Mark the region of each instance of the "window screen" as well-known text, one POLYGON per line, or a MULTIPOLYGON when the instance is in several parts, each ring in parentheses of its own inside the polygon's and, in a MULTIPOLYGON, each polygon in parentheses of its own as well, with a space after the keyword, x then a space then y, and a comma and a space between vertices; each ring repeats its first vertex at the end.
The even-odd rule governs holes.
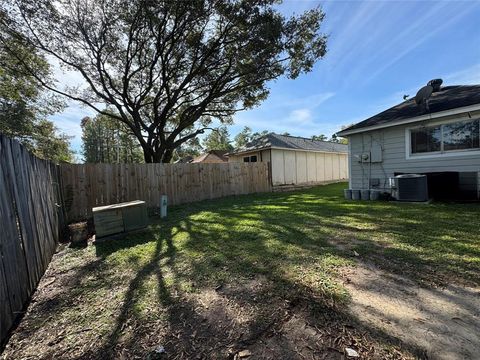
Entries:
POLYGON ((411 153, 419 153, 441 151, 441 126, 436 126, 434 127, 427 127, 419 129, 411 130, 411 153))
POLYGON ((453 150, 459 150, 466 149, 479 148, 479 138, 480 134, 479 125, 479 120, 473 120, 475 121, 464 122, 460 122, 449 124, 443 125, 443 141, 444 151, 453 150))
POLYGON ((480 119, 458 122, 416 129, 411 129, 411 154, 419 153, 461 150, 476 149, 480 149, 480 119))

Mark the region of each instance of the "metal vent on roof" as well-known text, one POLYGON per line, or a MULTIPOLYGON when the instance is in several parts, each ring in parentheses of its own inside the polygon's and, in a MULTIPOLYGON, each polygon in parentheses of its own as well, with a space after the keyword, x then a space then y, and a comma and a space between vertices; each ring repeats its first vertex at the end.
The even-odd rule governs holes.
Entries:
POLYGON ((427 84, 427 85, 432 87, 433 88, 433 92, 437 92, 440 91, 443 80, 441 79, 431 79, 427 84))

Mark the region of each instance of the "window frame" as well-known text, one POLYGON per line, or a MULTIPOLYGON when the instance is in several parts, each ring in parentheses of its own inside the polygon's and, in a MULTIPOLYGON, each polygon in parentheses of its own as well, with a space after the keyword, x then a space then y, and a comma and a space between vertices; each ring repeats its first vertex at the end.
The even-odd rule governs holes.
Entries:
POLYGON ((246 163, 259 162, 258 160, 258 156, 256 153, 255 155, 251 155, 243 156, 243 162, 246 163), (252 158, 255 158, 255 161, 252 161, 252 158))
MULTIPOLYGON (((478 155, 480 152, 480 148, 461 149, 451 150, 444 150, 444 126, 447 125, 457 123, 463 123, 476 121, 480 122, 480 117, 474 117, 470 118, 459 119, 451 120, 453 119, 448 120, 433 122, 423 125, 412 126, 405 129, 405 143, 406 159, 418 159, 439 158, 455 156, 461 156, 478 155), (413 153, 412 152, 411 136, 412 130, 417 130, 423 128, 439 126, 440 124, 440 151, 413 153)), ((480 132, 480 125, 479 127, 479 134, 480 132)))

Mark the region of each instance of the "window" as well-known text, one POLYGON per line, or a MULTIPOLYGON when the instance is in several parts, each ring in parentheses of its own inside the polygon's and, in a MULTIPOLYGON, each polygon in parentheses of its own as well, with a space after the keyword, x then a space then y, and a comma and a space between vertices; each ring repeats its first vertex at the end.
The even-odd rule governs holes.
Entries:
POLYGON ((243 157, 243 162, 247 162, 245 163, 252 162, 257 162, 257 156, 255 155, 251 155, 253 156, 247 156, 243 157))
POLYGON ((432 153, 440 153, 458 150, 480 149, 480 119, 470 120, 419 128, 410 130, 410 146, 411 154, 432 153))
POLYGON ((441 151, 441 129, 440 125, 435 127, 429 127, 417 129, 411 131, 411 145, 412 153, 419 153, 441 151))
POLYGON ((479 139, 480 135, 479 124, 479 120, 465 122, 461 122, 450 124, 444 125, 443 130, 443 145, 445 151, 454 150, 462 150, 466 149, 479 148, 479 139))

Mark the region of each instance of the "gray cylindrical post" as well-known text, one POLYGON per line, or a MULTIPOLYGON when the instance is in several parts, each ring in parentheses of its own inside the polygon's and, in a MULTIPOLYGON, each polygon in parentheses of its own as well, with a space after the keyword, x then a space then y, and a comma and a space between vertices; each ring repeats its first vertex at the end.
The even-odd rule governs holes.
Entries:
POLYGON ((360 200, 360 190, 355 190, 353 189, 351 193, 352 193, 352 199, 355 200, 360 200))
POLYGON ((374 189, 370 190, 370 200, 375 200, 373 201, 379 200, 381 191, 379 190, 372 190, 374 189))
POLYGON ((350 189, 344 189, 344 196, 346 200, 351 200, 352 198, 352 190, 350 189))
POLYGON ((167 206, 168 202, 167 195, 163 195, 161 196, 160 207, 160 216, 161 218, 165 218, 167 215, 167 206))
POLYGON ((360 191, 361 193, 361 200, 370 200, 370 190, 366 189, 364 189, 360 191))

